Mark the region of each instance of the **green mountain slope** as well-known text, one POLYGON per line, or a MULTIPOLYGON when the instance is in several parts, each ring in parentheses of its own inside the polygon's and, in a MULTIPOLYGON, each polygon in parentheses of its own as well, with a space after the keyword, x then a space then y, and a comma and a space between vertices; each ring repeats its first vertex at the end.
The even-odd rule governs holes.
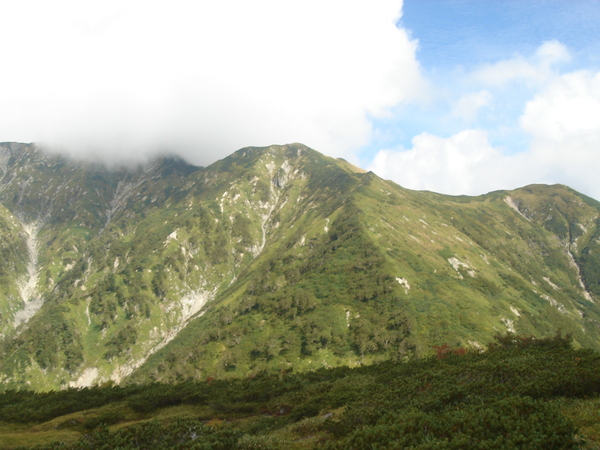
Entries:
POLYGON ((244 375, 268 368, 304 370, 324 366, 363 364, 392 357, 401 359, 430 351, 432 346, 445 343, 483 348, 494 334, 512 331, 540 336, 554 333, 558 327, 574 335, 577 345, 596 347, 598 342, 598 310, 594 302, 593 283, 583 284, 581 273, 593 273, 593 265, 580 258, 597 239, 598 204, 564 187, 533 187, 511 192, 499 192, 476 198, 454 197, 408 191, 372 175, 338 171, 346 166, 332 161, 328 174, 318 173, 316 178, 328 194, 321 201, 335 201, 333 206, 309 212, 310 234, 297 221, 271 231, 269 250, 225 292, 207 313, 187 327, 174 341, 147 361, 133 376, 132 380, 180 380, 189 377, 244 375), (553 221, 542 213, 556 203, 556 221, 569 219, 570 227, 587 233, 557 234, 553 221), (579 242, 587 242, 578 253, 572 252, 579 242))
POLYGON ((562 186, 535 186, 477 197, 453 197, 407 190, 342 161, 328 158, 300 144, 244 149, 206 168, 193 167, 175 158, 163 158, 138 167, 111 168, 72 161, 23 144, 0 144, 2 250, 7 256, 2 267, 0 375, 5 387, 28 385, 40 390, 108 381, 170 381, 194 378, 248 376, 263 370, 306 370, 328 366, 366 364, 389 359, 403 360, 432 352, 432 346, 446 344, 484 348, 494 334, 511 331, 539 336, 553 335, 558 328, 573 335, 575 345, 600 349, 600 318, 599 203, 562 186))

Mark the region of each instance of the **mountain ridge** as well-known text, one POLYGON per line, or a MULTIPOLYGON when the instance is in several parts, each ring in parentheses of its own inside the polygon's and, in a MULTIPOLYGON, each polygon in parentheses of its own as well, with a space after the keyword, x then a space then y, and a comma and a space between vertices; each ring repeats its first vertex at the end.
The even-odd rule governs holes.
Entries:
POLYGON ((531 186, 474 197, 445 195, 406 189, 299 144, 244 148, 207 167, 195 167, 175 158, 165 158, 131 168, 111 169, 72 161, 23 144, 0 144, 0 219, 3 223, 2 250, 6 255, 0 304, 3 337, 0 347, 0 377, 6 387, 30 386, 42 390, 112 381, 116 382, 177 381, 190 378, 247 376, 263 370, 308 370, 325 366, 368 364, 387 359, 406 359, 430 353, 432 345, 448 344, 484 348, 494 334, 511 331, 545 337, 560 328, 573 334, 576 345, 599 348, 600 248, 600 203, 563 186, 531 186), (24 280, 36 284, 40 308, 15 327, 15 319, 28 303, 18 291, 24 280), (36 270, 31 270, 32 248, 38 250, 36 270))

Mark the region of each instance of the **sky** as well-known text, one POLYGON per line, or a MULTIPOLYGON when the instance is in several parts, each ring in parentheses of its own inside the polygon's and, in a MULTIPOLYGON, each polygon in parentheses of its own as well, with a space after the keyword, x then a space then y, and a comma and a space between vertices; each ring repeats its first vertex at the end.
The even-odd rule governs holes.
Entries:
POLYGON ((496 189, 510 189, 533 183, 562 183, 600 200, 600 6, 600 0, 318 0, 230 0, 224 3, 201 0, 54 0, 23 0, 0 4, 3 25, 0 29, 0 141, 36 142, 77 157, 115 162, 132 161, 165 152, 176 153, 196 165, 207 165, 243 147, 301 142, 329 156, 341 157, 405 187, 454 194, 479 195, 496 189))

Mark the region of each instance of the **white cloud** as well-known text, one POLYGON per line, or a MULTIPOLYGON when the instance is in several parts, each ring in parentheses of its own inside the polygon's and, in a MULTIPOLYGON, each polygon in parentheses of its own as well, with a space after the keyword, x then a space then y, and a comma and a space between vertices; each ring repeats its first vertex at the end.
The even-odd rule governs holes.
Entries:
POLYGON ((555 80, 526 104, 525 110, 521 120, 521 126, 537 140, 545 142, 552 141, 556 143, 567 142, 572 139, 590 138, 594 140, 600 138, 600 71, 595 74, 583 71, 563 75, 555 80))
POLYGON ((555 64, 564 63, 571 61, 571 55, 567 47, 563 44, 555 40, 551 40, 543 43, 535 52, 535 58, 540 66, 551 66, 555 64))
POLYGON ((494 63, 483 65, 474 72, 473 77, 477 81, 489 86, 500 87, 504 86, 511 82, 517 81, 521 81, 538 83, 548 79, 554 74, 555 66, 569 61, 571 57, 567 47, 557 41, 546 41, 537 50, 533 56, 527 58, 517 53, 512 59, 504 60, 494 63))
POLYGON ((395 25, 401 10, 401 1, 338 0, 297 2, 276 0, 201 2, 189 0, 106 1, 102 2, 23 0, 2 7, 3 25, 0 29, 0 56, 4 63, 0 78, 0 140, 43 141, 66 146, 71 152, 133 157, 160 148, 174 149, 196 163, 209 163, 242 146, 299 141, 336 156, 357 149, 369 139, 372 118, 385 115, 391 106, 418 97, 424 88, 415 54, 416 42, 395 25))
POLYGON ((506 156, 491 146, 485 132, 480 130, 465 130, 447 138, 440 137, 425 133, 413 138, 413 148, 409 150, 382 150, 375 157, 369 169, 381 176, 395 181, 406 188, 439 192, 454 195, 476 195, 494 190, 512 188, 520 186, 527 180, 531 180, 531 173, 527 173, 521 156, 506 156))
POLYGON ((490 105, 493 98, 489 91, 485 90, 466 94, 459 98, 452 110, 451 114, 453 116, 466 121, 471 121, 475 119, 480 109, 490 105))
POLYGON ((532 160, 547 168, 557 182, 566 184, 600 200, 600 184, 598 180, 598 167, 600 167, 600 72, 592 73, 584 70, 563 75, 557 78, 527 103, 520 121, 522 128, 532 136, 532 142, 530 151, 532 160))

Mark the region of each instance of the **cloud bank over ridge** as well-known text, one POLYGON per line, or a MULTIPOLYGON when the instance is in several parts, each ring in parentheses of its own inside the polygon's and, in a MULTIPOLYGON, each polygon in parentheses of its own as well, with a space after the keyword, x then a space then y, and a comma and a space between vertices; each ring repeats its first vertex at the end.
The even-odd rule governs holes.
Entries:
POLYGON ((371 119, 385 115, 391 106, 418 96, 424 87, 415 55, 417 45, 397 24, 402 4, 396 1, 342 0, 290 2, 271 0, 216 2, 196 2, 189 0, 106 1, 95 2, 25 0, 3 7, 4 26, 0 29, 0 41, 12 43, 0 48, 5 67, 0 76, 0 140, 36 141, 52 145, 79 156, 94 156, 106 159, 136 158, 155 151, 175 151, 196 164, 208 164, 243 146, 299 141, 332 155, 349 155, 370 139, 371 119))

